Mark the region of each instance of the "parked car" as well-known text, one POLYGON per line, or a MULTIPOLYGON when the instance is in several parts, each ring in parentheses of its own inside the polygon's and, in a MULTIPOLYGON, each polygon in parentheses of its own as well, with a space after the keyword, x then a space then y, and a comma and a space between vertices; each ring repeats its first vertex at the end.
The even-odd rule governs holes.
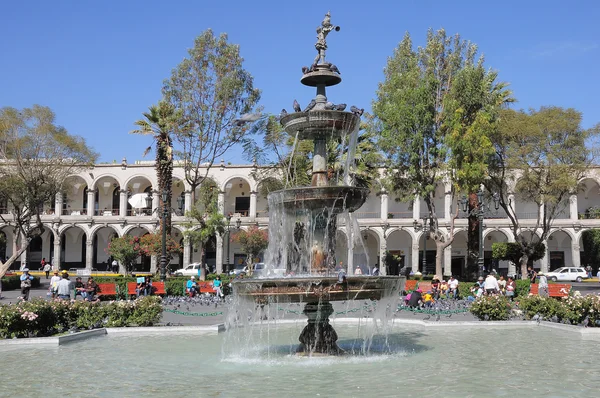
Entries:
POLYGON ((185 268, 179 269, 174 272, 175 276, 199 276, 201 271, 202 267, 200 263, 192 263, 185 268))
POLYGON ((572 267, 562 267, 550 272, 545 274, 549 280, 556 281, 573 281, 580 282, 584 279, 588 279, 588 275, 584 268, 572 267))

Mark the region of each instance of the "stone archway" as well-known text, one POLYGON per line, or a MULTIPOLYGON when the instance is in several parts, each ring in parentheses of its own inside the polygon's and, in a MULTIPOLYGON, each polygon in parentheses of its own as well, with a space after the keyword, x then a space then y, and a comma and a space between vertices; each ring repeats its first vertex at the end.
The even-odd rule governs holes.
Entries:
POLYGON ((390 261, 391 263, 386 264, 386 275, 399 275, 403 269, 407 271, 407 273, 413 270, 415 255, 418 260, 418 248, 416 252, 413 249, 413 239, 407 231, 401 230, 394 230, 389 233, 386 240, 387 244, 387 254, 395 257, 394 261, 390 261))

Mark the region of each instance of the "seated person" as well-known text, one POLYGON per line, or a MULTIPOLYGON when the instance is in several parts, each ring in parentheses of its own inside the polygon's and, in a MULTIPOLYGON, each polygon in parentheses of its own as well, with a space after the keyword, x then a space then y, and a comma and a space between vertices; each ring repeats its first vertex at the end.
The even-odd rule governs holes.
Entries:
POLYGON ((91 275, 88 279, 86 287, 87 295, 88 296, 84 297, 85 299, 89 301, 93 301, 98 291, 98 285, 93 278, 91 275))
POLYGON ((151 276, 146 276, 145 279, 145 291, 144 295, 152 295, 152 289, 153 289, 152 285, 151 276))
POLYGON ((444 280, 442 280, 440 284, 440 295, 448 296, 448 285, 446 281, 444 280))
POLYGON ((146 278, 144 277, 138 277, 136 280, 136 296, 139 297, 141 296, 139 295, 143 295, 145 296, 147 291, 146 288, 146 278))
POLYGON ((198 292, 198 290, 197 285, 195 280, 195 276, 191 276, 190 281, 189 279, 186 283, 186 291, 190 297, 194 297, 198 292))
POLYGON ((87 290, 85 286, 80 277, 77 277, 75 283, 75 300, 78 295, 80 295, 85 300, 87 296, 87 290))
POLYGON ((214 289, 217 296, 222 298, 224 295, 222 291, 222 283, 221 278, 218 274, 217 276, 213 281, 213 289, 214 289))

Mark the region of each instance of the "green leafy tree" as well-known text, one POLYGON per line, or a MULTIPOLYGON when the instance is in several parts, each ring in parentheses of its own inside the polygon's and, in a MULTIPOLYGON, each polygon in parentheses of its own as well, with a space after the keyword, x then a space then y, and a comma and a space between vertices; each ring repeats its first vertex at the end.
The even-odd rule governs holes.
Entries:
POLYGON ((0 217, 4 223, 11 223, 17 242, 17 250, 4 263, 0 263, 0 276, 4 275, 13 263, 28 247, 32 239, 44 233, 44 227, 40 217, 46 206, 54 202, 56 195, 68 191, 68 177, 87 167, 96 160, 97 154, 87 146, 83 138, 69 134, 65 128, 55 124, 55 115, 50 108, 38 105, 29 108, 19 109, 8 107, 0 108, 0 202, 5 203, 10 208, 11 214, 10 218, 0 217))
MULTIPOLYGON (((159 257, 162 253, 162 235, 159 231, 158 233, 148 234, 145 235, 140 238, 140 247, 141 253, 147 256, 152 256, 159 257)), ((181 253, 181 245, 170 236, 168 236, 166 242, 166 251, 167 255, 172 259, 173 255, 181 253)))
POLYGON ((185 178, 190 185, 192 194, 192 202, 196 201, 195 194, 196 188, 202 184, 215 161, 219 159, 234 145, 246 145, 251 139, 247 133, 250 128, 249 124, 239 122, 242 116, 254 112, 260 97, 260 91, 254 88, 252 75, 244 69, 238 45, 229 43, 227 35, 222 33, 217 38, 209 28, 195 39, 194 47, 188 50, 189 55, 173 70, 170 78, 163 82, 163 98, 181 111, 187 127, 175 133, 176 146, 175 157, 184 163, 185 178))
POLYGON ((504 209, 511 223, 511 231, 522 253, 519 261, 522 277, 526 278, 528 264, 540 242, 545 243, 553 223, 559 214, 567 208, 569 197, 577 193, 579 182, 592 164, 592 155, 594 151, 590 138, 599 132, 600 126, 585 130, 581 126, 581 113, 573 108, 566 109, 558 107, 543 107, 538 110, 523 111, 503 110, 500 115, 500 122, 498 128, 491 136, 495 155, 490 159, 489 178, 484 181, 488 191, 498 193, 500 206, 504 209), (521 221, 512 201, 512 193, 516 199, 535 204, 538 210, 535 225, 526 227, 530 233, 525 234, 521 221))
MULTIPOLYGON (((518 243, 512 242, 501 242, 492 244, 492 258, 503 261, 510 261, 516 264, 518 264, 523 254, 522 248, 518 243)), ((545 256, 546 247, 542 242, 538 242, 534 249, 530 258, 530 261, 536 261, 541 259, 545 256)))
POLYGON ((140 242, 140 237, 125 235, 125 236, 112 239, 106 250, 108 254, 118 261, 120 265, 124 268, 124 273, 130 273, 133 269, 134 264, 137 258, 141 256, 143 252, 140 242))
POLYGON ((246 230, 241 230, 233 236, 233 240, 239 243, 242 249, 247 256, 246 261, 250 275, 253 271, 253 264, 259 256, 268 246, 268 234, 266 230, 259 229, 257 226, 253 226, 246 230))
MULTIPOLYGON (((164 208, 164 206, 170 206, 172 195, 173 153, 173 146, 172 137, 177 131, 184 130, 181 111, 176 111, 172 105, 164 101, 160 101, 158 105, 154 105, 149 108, 149 112, 143 113, 144 118, 134 122, 138 129, 132 131, 133 134, 151 135, 154 139, 155 145, 155 169, 157 174, 160 208, 164 208), (163 192, 167 192, 167 199, 166 203, 163 202, 163 192)), ((171 235, 171 211, 166 218, 166 225, 162 225, 163 221, 161 216, 161 229, 166 228, 167 234, 171 235)), ((145 154, 151 151, 152 145, 146 149, 145 154)))
POLYGON ((481 164, 472 165, 466 158, 470 157, 470 162, 479 162, 486 157, 472 153, 454 138, 467 131, 472 135, 470 146, 474 148, 487 132, 485 127, 487 104, 500 102, 490 99, 494 90, 503 91, 503 84, 495 84, 496 74, 482 70, 483 60, 475 61, 478 47, 461 39, 459 35, 448 37, 443 29, 436 32, 428 30, 426 47, 415 50, 408 32, 388 61, 385 71, 385 79, 379 86, 373 106, 374 117, 370 121, 370 131, 379 138, 378 143, 387 160, 384 184, 388 190, 395 193, 399 200, 406 201, 422 198, 426 205, 430 225, 429 236, 436 242, 436 274, 441 275, 443 250, 452 243, 454 236, 454 223, 457 213, 450 219, 450 233, 446 236, 439 227, 438 214, 450 209, 436 209, 434 200, 436 185, 451 181, 452 193, 468 191, 483 175, 479 172, 486 167, 481 164), (454 159, 455 153, 464 160, 454 159))

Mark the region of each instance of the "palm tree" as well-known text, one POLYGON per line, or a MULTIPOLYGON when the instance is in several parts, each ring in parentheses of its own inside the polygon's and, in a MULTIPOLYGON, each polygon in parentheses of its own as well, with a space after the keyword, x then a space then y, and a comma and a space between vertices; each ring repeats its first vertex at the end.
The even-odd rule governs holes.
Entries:
MULTIPOLYGON (((170 208, 172 193, 173 153, 173 147, 171 134, 181 126, 181 113, 175 109, 172 105, 165 101, 161 101, 156 105, 149 106, 149 112, 143 113, 144 119, 137 120, 135 124, 139 128, 130 132, 134 134, 152 135, 156 146, 155 153, 155 168, 157 176, 160 205, 161 210, 165 205, 170 208), (167 199, 165 204, 162 197, 162 192, 167 192, 167 199)), ((167 234, 171 235, 171 214, 169 211, 166 220, 166 225, 162 226, 162 217, 161 220, 161 229, 166 228, 167 234)), ((144 156, 150 152, 152 148, 152 144, 144 151, 144 156)))

